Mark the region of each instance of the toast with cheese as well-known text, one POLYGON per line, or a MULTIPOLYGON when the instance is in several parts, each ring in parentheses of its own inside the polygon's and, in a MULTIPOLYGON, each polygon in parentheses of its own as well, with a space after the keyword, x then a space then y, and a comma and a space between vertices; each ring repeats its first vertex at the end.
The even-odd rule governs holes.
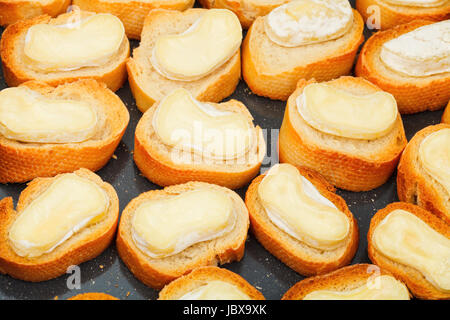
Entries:
POLYGON ((355 70, 356 75, 365 78, 387 92, 393 94, 397 101, 399 110, 402 114, 416 113, 428 110, 437 110, 443 108, 450 99, 450 64, 449 59, 450 53, 448 43, 445 39, 450 33, 450 20, 435 23, 428 20, 416 20, 387 30, 375 33, 364 45, 361 51, 355 70))
POLYGON ((308 278, 299 282, 286 292, 282 299, 285 300, 410 300, 410 295, 408 289, 403 283, 395 278, 388 272, 374 265, 366 264, 357 264, 342 268, 328 274, 308 278))
POLYGON ((84 293, 75 296, 68 299, 66 300, 94 300, 101 301, 106 300, 120 300, 110 295, 103 293, 84 293))
POLYGON ((143 112, 176 88, 186 88, 200 101, 218 102, 232 94, 237 86, 241 75, 240 44, 242 40, 242 30, 237 17, 228 10, 220 9, 213 9, 209 10, 198 8, 182 11, 155 9, 150 12, 145 20, 139 47, 133 50, 133 56, 127 63, 130 86, 138 108, 143 112))
POLYGON ((239 275, 226 269, 215 267, 201 267, 195 269, 190 273, 175 280, 166 286, 160 291, 158 300, 265 300, 264 296, 255 288, 239 275))
POLYGON ((249 224, 248 212, 242 199, 234 192, 226 188, 200 182, 190 182, 186 184, 167 187, 162 190, 155 190, 144 193, 131 201, 124 210, 121 217, 117 239, 117 247, 119 256, 135 277, 152 288, 160 289, 170 282, 199 267, 206 266, 213 266, 239 260, 243 257, 249 224))
POLYGON ((422 299, 450 299, 450 292, 449 288, 450 280, 449 268, 450 258, 450 230, 448 224, 431 213, 413 204, 399 202, 390 204, 385 208, 378 211, 371 220, 368 236, 368 251, 369 257, 373 263, 390 272, 397 278, 404 282, 415 297, 422 299))
POLYGON ((436 215, 450 225, 450 202, 449 198, 450 190, 450 165, 449 161, 450 147, 450 124, 438 124, 440 125, 429 126, 417 132, 408 144, 403 153, 398 167, 397 182, 397 190, 400 201, 412 203, 421 207, 436 215))
POLYGON ((442 123, 445 123, 450 124, 450 101, 446 108, 442 117, 442 123))
POLYGON ((86 169, 81 169, 72 173, 62 174, 52 178, 36 178, 24 189, 19 198, 15 211, 12 198, 5 198, 0 201, 0 270, 14 278, 32 282, 44 281, 58 277, 66 273, 69 267, 93 259, 103 252, 110 244, 113 239, 117 226, 119 214, 119 200, 113 187, 109 184, 102 181, 100 177, 86 169))
POLYGON ((396 103, 392 96, 362 78, 342 77, 332 81, 318 84, 313 81, 300 81, 297 89, 289 98, 279 136, 279 161, 313 169, 322 175, 333 185, 346 190, 355 191, 365 191, 373 189, 385 183, 393 173, 399 161, 401 154, 407 143, 401 117, 398 113, 396 103))
POLYGON ((152 9, 159 8, 184 11, 194 5, 195 0, 127 0, 123 1, 113 0, 74 0, 73 5, 79 6, 82 10, 87 11, 101 13, 110 13, 120 18, 124 25, 128 37, 134 39, 140 39, 145 18, 152 9))
POLYGON ((0 26, 6 26, 14 23, 18 21, 33 18, 45 14, 54 17, 66 11, 72 0, 19 0, 0 0, 0 26))
POLYGON ((62 14, 54 19, 47 15, 42 15, 34 18, 20 21, 7 27, 3 33, 0 43, 0 52, 4 77, 7 84, 12 87, 31 80, 41 81, 53 86, 88 78, 94 79, 105 83, 112 91, 116 91, 123 85, 127 76, 125 64, 130 52, 129 42, 126 36, 122 22, 115 16, 108 14, 97 14, 75 10, 69 13, 62 14), (98 41, 99 37, 103 41, 98 41))
POLYGON ((256 178, 249 187, 245 198, 245 202, 249 211, 252 231, 258 241, 271 253, 295 271, 306 276, 321 274, 332 271, 350 263, 358 247, 358 228, 357 223, 343 199, 335 193, 335 189, 322 177, 314 171, 304 168, 297 168, 288 164, 282 164, 274 167, 267 173, 256 178))
POLYGON ((0 183, 24 182, 39 177, 50 177, 60 173, 71 172, 81 168, 86 168, 93 171, 99 170, 110 160, 125 131, 129 121, 129 112, 119 97, 107 88, 105 84, 92 80, 80 80, 78 81, 61 85, 55 88, 41 82, 35 81, 26 82, 18 87, 5 89, 0 92, 0 183))

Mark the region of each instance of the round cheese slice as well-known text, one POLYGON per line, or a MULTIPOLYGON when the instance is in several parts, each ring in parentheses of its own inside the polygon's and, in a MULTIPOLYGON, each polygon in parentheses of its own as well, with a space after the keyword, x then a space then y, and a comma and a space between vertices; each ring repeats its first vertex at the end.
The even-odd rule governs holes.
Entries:
POLYGON ((189 292, 182 296, 179 300, 252 300, 249 296, 243 292, 236 286, 227 282, 221 281, 211 281, 206 284, 199 287, 189 292))
POLYGON ((439 7, 449 2, 448 0, 383 0, 386 2, 393 5, 403 6, 416 7, 425 7, 423 8, 430 7, 439 7))

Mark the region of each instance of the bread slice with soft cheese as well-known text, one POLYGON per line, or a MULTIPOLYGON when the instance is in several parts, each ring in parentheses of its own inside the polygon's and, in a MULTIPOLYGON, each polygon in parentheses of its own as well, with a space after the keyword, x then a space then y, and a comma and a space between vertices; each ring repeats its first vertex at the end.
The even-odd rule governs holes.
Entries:
POLYGON ((416 20, 388 30, 376 33, 368 39, 361 51, 355 70, 356 75, 365 78, 379 87, 383 90, 393 94, 397 101, 399 109, 402 114, 407 114, 440 109, 446 105, 450 99, 450 48, 446 39, 450 34, 450 21, 435 22, 427 20, 416 20))
POLYGON ((433 0, 429 1, 411 0, 356 0, 356 7, 366 22, 370 23, 371 26, 375 23, 379 23, 379 29, 384 30, 419 19, 423 19, 436 21, 440 21, 450 19, 450 2, 447 0, 433 0))
POLYGON ((45 15, 20 21, 7 27, 3 33, 0 43, 0 51, 4 78, 8 86, 16 86, 31 80, 41 81, 53 86, 82 79, 90 78, 103 82, 113 91, 118 90, 126 80, 126 61, 129 56, 130 50, 129 42, 126 36, 122 22, 115 16, 108 14, 97 14, 73 9, 70 13, 62 14, 55 18, 45 15))
POLYGON ((0 270, 12 277, 26 281, 37 282, 49 280, 65 274, 70 266, 76 265, 95 258, 107 248, 113 239, 117 226, 119 214, 119 202, 118 197, 113 187, 98 176, 87 169, 81 169, 72 173, 62 174, 52 178, 35 178, 22 192, 18 201, 16 210, 14 210, 12 198, 4 198, 0 203, 0 270))
MULTIPOLYGON (((292 39, 304 35, 303 41, 296 40, 296 44, 281 45, 280 41, 274 42, 267 32, 268 19, 275 15, 282 15, 282 10, 287 10, 298 1, 275 8, 268 16, 257 18, 249 30, 243 43, 242 51, 243 77, 249 87, 253 93, 273 99, 287 100, 295 89, 297 82, 301 79, 310 79, 314 78, 318 81, 327 81, 351 73, 357 51, 364 39, 363 33, 364 25, 362 18, 356 10, 352 10, 348 4, 349 16, 349 25, 343 25, 349 29, 334 30, 332 24, 320 23, 319 16, 315 10, 319 12, 325 9, 311 9, 314 18, 294 20, 308 15, 307 8, 300 7, 298 11, 286 11, 285 18, 293 20, 282 24, 282 19, 274 16, 273 21, 278 21, 280 37, 286 33, 283 28, 292 26, 292 39), (305 28, 311 28, 311 25, 321 25, 315 31, 317 35, 313 32, 300 32, 305 28), (311 21, 303 26, 297 21, 311 21), (317 42, 316 36, 321 42, 317 42)), ((298 3, 302 6, 314 5, 303 0, 298 3)), ((322 6, 334 5, 333 2, 321 1, 322 6)), ((330 14, 339 11, 332 9, 330 14)), ((326 21, 336 21, 337 19, 329 19, 326 21)))
POLYGON ((6 26, 21 20, 33 18, 45 14, 53 17, 65 12, 71 2, 70 0, 23 0, 19 1, 15 0, 0 0, 0 26, 6 26))
POLYGON ((196 8, 182 12, 173 10, 155 9, 150 12, 145 20, 139 47, 133 50, 133 57, 128 61, 127 66, 130 86, 138 107, 143 113, 154 104, 176 88, 184 88, 188 90, 198 99, 202 101, 219 102, 233 93, 239 81, 241 73, 240 51, 239 42, 225 45, 224 38, 232 39, 239 33, 240 25, 236 15, 230 16, 231 11, 215 9, 211 10, 196 8), (179 73, 190 73, 200 67, 208 69, 201 73, 196 73, 195 79, 180 81, 171 76, 167 77, 167 72, 163 72, 161 66, 154 66, 156 59, 151 59, 155 52, 156 43, 166 42, 166 40, 172 41, 173 46, 180 49, 161 53, 160 57, 171 57, 166 66, 178 66, 179 73), (213 26, 217 17, 212 17, 206 25, 197 23, 207 14, 218 14, 225 19, 211 30, 207 25, 213 26), (223 59, 207 65, 198 62, 205 60, 212 61, 216 59, 223 59), (201 52, 209 57, 200 57, 201 52), (220 34, 214 33, 220 29, 220 34), (209 45, 209 49, 204 47, 209 45), (176 41, 180 41, 177 45, 176 41))
POLYGON ((322 175, 334 186, 351 191, 365 191, 373 189, 385 183, 396 168, 402 152, 407 143, 402 121, 392 97, 364 79, 351 77, 342 77, 338 79, 323 83, 321 88, 327 88, 334 93, 330 96, 319 93, 316 98, 312 97, 312 102, 321 100, 319 104, 313 102, 314 108, 320 113, 305 120, 304 115, 300 114, 299 109, 305 88, 316 83, 312 82, 300 81, 297 89, 289 98, 279 136, 279 154, 280 162, 284 162, 313 169, 322 175), (328 101, 320 105, 325 96, 332 97, 328 101), (383 108, 377 104, 383 102, 383 108))
POLYGON ((285 300, 410 300, 410 295, 408 289, 402 282, 398 280, 390 273, 382 269, 375 265, 365 264, 357 264, 342 268, 328 274, 308 278, 299 282, 287 291, 282 299, 285 300))
POLYGON ((442 117, 442 123, 445 123, 450 124, 450 101, 446 108, 442 117))
POLYGON ((343 199, 335 193, 335 189, 322 176, 311 170, 286 164, 282 164, 274 167, 265 174, 258 177, 252 182, 246 194, 245 201, 250 214, 251 230, 259 242, 270 252, 284 263, 297 272, 303 275, 308 276, 326 273, 337 269, 350 263, 358 247, 358 228, 357 223, 343 199), (276 198, 283 202, 277 204, 276 198), (325 229, 325 233, 320 232, 325 229))
POLYGON ((229 189, 215 185, 198 182, 190 182, 185 184, 168 187, 162 190, 155 190, 144 193, 131 201, 122 213, 117 238, 117 247, 119 255, 132 273, 141 281, 148 286, 158 289, 198 267, 218 265, 240 260, 243 256, 249 225, 248 211, 239 195, 229 189))
POLYGON ((450 179, 450 124, 440 124, 427 127, 417 132, 408 144, 403 153, 398 167, 397 182, 397 190, 400 201, 407 202, 420 206, 434 214, 445 221, 450 225, 450 187, 449 183, 450 179))
POLYGON ((108 294, 102 293, 85 293, 83 294, 79 294, 75 296, 68 299, 66 300, 89 300, 93 301, 98 300, 96 301, 111 300, 120 300, 108 294))
POLYGON ((368 251, 369 257, 373 263, 390 272, 397 278, 405 283, 414 296, 421 299, 450 299, 450 275, 449 271, 450 265, 450 229, 448 224, 431 213, 415 205, 403 202, 390 204, 385 208, 378 211, 371 220, 368 236, 368 251))
POLYGON ((174 91, 153 107, 144 113, 136 128, 135 138, 134 161, 144 176, 158 185, 165 186, 195 181, 201 181, 220 185, 233 189, 240 188, 247 184, 257 175, 266 152, 266 144, 260 127, 254 126, 252 116, 246 107, 240 102, 233 100, 219 104, 198 102, 186 89, 179 89, 174 91))
POLYGON ((122 1, 112 0, 74 0, 73 5, 79 6, 82 10, 100 13, 110 13, 120 18, 124 25, 128 37, 134 39, 140 39, 145 18, 152 9, 158 8, 176 10, 182 11, 192 7, 195 1, 196 0, 126 0, 122 1))
POLYGON ((55 88, 41 82, 34 81, 26 82, 18 87, 5 89, 0 92, 0 183, 23 182, 31 180, 37 177, 50 177, 60 173, 71 172, 80 168, 86 168, 93 171, 99 170, 109 161, 121 139, 129 122, 129 112, 119 97, 107 88, 105 84, 92 80, 80 80, 75 82, 64 84, 55 88))
POLYGON ((210 266, 197 268, 188 274, 177 279, 168 284, 160 291, 158 300, 265 300, 264 295, 239 275, 226 269, 210 266))

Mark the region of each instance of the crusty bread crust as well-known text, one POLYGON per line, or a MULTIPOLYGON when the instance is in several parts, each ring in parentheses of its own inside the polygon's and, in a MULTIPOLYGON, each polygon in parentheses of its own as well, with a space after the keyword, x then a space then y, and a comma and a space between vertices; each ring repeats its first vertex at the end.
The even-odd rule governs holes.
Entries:
POLYGON ((356 75, 365 78, 379 87, 383 90, 393 94, 398 104, 399 110, 402 114, 407 114, 420 112, 428 110, 437 110, 442 108, 447 104, 450 99, 450 73, 447 73, 421 78, 410 77, 396 72, 387 68, 379 58, 382 45, 388 41, 398 37, 403 34, 410 32, 420 27, 434 23, 433 21, 425 20, 417 20, 401 25, 388 30, 376 33, 366 41, 361 51, 355 70, 356 75))
POLYGON ((442 119, 442 123, 445 123, 450 124, 450 101, 446 108, 443 115, 442 119))
POLYGON ((391 275, 390 273, 374 265, 366 264, 357 264, 342 268, 331 273, 308 278, 301 281, 296 284, 286 292, 282 299, 283 300, 302 300, 307 295, 312 292, 320 290, 329 290, 346 291, 354 289, 366 284, 366 282, 376 276, 383 275, 391 275))
POLYGON ((82 10, 100 13, 110 13, 118 17, 123 23, 128 37, 132 39, 140 39, 144 21, 150 10, 157 8, 176 10, 182 11, 193 7, 195 0, 156 0, 150 1, 128 0, 123 1, 113 0, 74 0, 73 5, 79 6, 82 10))
POLYGON ((386 30, 398 25, 404 24, 419 19, 423 19, 436 21, 440 21, 450 19, 450 2, 437 7, 424 7, 402 6, 388 3, 384 0, 356 0, 356 7, 366 22, 374 14, 372 10, 367 10, 372 6, 376 6, 379 11, 380 15, 379 19, 381 30, 386 30))
POLYGON ((397 182, 397 190, 400 201, 407 202, 420 206, 434 214, 445 221, 450 225, 450 202, 448 199, 449 196, 444 188, 435 180, 423 170, 418 157, 418 153, 421 143, 426 137, 435 132, 446 128, 450 128, 450 124, 438 124, 440 125, 429 126, 419 131, 409 142, 403 153, 398 167, 397 182))
POLYGON ((125 37, 117 55, 108 62, 107 65, 98 67, 85 67, 77 70, 69 71, 61 71, 46 73, 36 71, 30 68, 23 60, 24 55, 23 50, 26 36, 28 29, 34 25, 41 24, 63 24, 76 15, 80 13, 81 18, 87 18, 95 13, 74 11, 69 13, 63 14, 53 19, 47 15, 43 15, 30 19, 20 21, 7 27, 3 33, 0 43, 0 52, 2 63, 4 78, 9 87, 17 86, 27 81, 34 80, 45 82, 52 86, 57 86, 69 82, 73 82, 82 79, 94 79, 104 83, 113 91, 117 91, 123 84, 126 80, 127 76, 126 69, 126 62, 130 52, 129 40, 125 37))
POLYGON ((85 294, 80 294, 75 296, 68 299, 66 300, 120 300, 110 295, 103 293, 83 293, 85 294))
POLYGON ((209 281, 222 281, 227 282, 236 286, 253 300, 265 300, 264 295, 255 288, 243 278, 239 275, 226 269, 209 266, 207 267, 202 267, 194 269, 192 272, 173 281, 160 291, 158 300, 177 300, 187 293, 205 284, 209 281))
POLYGON ((0 26, 6 26, 14 23, 21 20, 33 18, 42 15, 46 14, 53 17, 65 12, 72 0, 54 0, 50 1, 46 4, 41 3, 40 1, 26 0, 17 0, 13 1, 9 0, 0 0, 0 26))
POLYGON ((397 278, 404 282, 415 297, 422 299, 450 299, 450 293, 446 293, 439 290, 430 283, 421 272, 416 269, 391 260, 376 249, 372 242, 373 233, 381 221, 391 212, 398 209, 407 211, 419 218, 436 231, 448 238, 450 237, 450 228, 445 222, 429 212, 415 205, 403 202, 390 203, 386 208, 379 210, 374 216, 371 221, 368 236, 368 251, 369 257, 373 263, 390 272, 397 278))
MULTIPOLYGON (((355 191, 367 191, 375 188, 385 183, 392 174, 399 161, 401 154, 407 143, 402 121, 400 115, 392 132, 381 138, 360 146, 358 150, 342 150, 345 145, 353 143, 353 139, 342 138, 323 133, 309 126, 297 111, 296 100, 307 84, 313 82, 300 81, 297 89, 291 96, 288 101, 284 118, 279 135, 279 156, 280 162, 286 162, 298 166, 305 166, 317 171, 333 185, 346 190, 355 191), (375 144, 383 138, 381 150, 368 152, 369 143, 375 144), (334 139, 336 144, 326 143, 329 139, 334 139), (311 133, 311 139, 305 134, 306 130, 311 133)), ((333 84, 343 89, 371 93, 381 90, 362 78, 342 77, 327 83, 333 84)))
POLYGON ((214 185, 200 182, 190 182, 186 184, 167 187, 162 190, 155 190, 144 193, 131 201, 122 213, 116 243, 119 255, 132 273, 145 284, 156 289, 160 289, 170 282, 190 272, 196 268, 204 266, 214 266, 235 261, 240 261, 243 257, 249 224, 248 212, 242 199, 234 192, 228 189, 214 185), (234 202, 237 215, 237 222, 234 230, 216 239, 195 244, 173 256, 157 259, 148 257, 135 245, 131 235, 131 220, 134 212, 140 203, 148 199, 166 197, 176 195, 205 186, 209 188, 215 188, 227 192, 234 202))
POLYGON ((346 204, 344 199, 337 195, 333 186, 328 183, 324 178, 317 173, 309 169, 298 167, 300 174, 313 183, 320 193, 335 204, 337 208, 343 212, 350 220, 350 226, 348 238, 342 246, 332 251, 326 252, 315 249, 303 243, 292 237, 272 223, 260 201, 258 195, 258 188, 265 175, 261 175, 254 180, 246 192, 245 202, 249 211, 251 224, 251 230, 259 242, 271 253, 295 271, 303 275, 308 276, 326 273, 332 271, 350 263, 357 249, 359 239, 358 226, 356 221, 346 204))
POLYGON ((31 81, 21 85, 48 96, 57 97, 66 97, 73 99, 94 102, 105 122, 102 128, 98 128, 97 132, 94 137, 86 141, 78 143, 49 144, 29 143, 24 143, 8 139, 0 135, 0 183, 23 182, 39 177, 50 177, 60 173, 71 172, 81 168, 86 168, 93 171, 99 170, 110 160, 125 131, 129 121, 129 113, 121 99, 108 89, 105 84, 92 80, 81 80, 54 88, 41 82, 31 81))
POLYGON ((10 245, 9 230, 19 214, 38 196, 48 188, 55 178, 36 178, 24 189, 19 198, 16 211, 14 210, 12 197, 0 200, 0 267, 3 272, 15 278, 32 282, 44 281, 58 277, 66 273, 68 267, 80 264, 96 257, 106 249, 112 241, 116 230, 119 214, 119 201, 115 190, 110 184, 103 182, 99 176, 86 169, 81 169, 73 172, 79 176, 93 181, 106 192, 110 200, 107 216, 96 224, 81 230, 52 251, 36 258, 25 258, 17 255, 10 245))

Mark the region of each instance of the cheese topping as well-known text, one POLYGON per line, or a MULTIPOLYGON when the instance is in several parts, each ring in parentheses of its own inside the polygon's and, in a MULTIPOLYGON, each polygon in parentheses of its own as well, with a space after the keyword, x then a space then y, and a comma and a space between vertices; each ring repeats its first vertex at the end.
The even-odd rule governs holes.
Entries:
POLYGON ((235 159, 247 153, 256 138, 256 134, 251 123, 246 116, 241 113, 228 111, 223 111, 210 104, 205 103, 201 103, 194 99, 190 93, 184 89, 177 89, 161 101, 155 113, 153 120, 153 127, 156 133, 165 145, 182 150, 199 154, 207 158, 220 159, 235 159))
POLYGON ((184 32, 180 34, 160 36, 156 41, 151 59, 151 63, 158 72, 165 77, 173 80, 190 81, 199 79, 211 73, 228 61, 239 49, 242 41, 242 29, 238 18, 234 13, 226 9, 212 9, 207 11, 188 29, 184 32))
POLYGON ((328 290, 320 290, 314 291, 306 295, 302 300, 408 300, 410 299, 408 290, 404 284, 391 276, 386 275, 382 275, 372 280, 373 284, 368 282, 364 285, 355 289, 346 291, 328 290))
POLYGON ((419 148, 419 160, 424 170, 444 187, 450 196, 450 129, 446 128, 435 132, 425 138, 422 142, 419 148))
POLYGON ((438 7, 443 5, 447 3, 449 1, 447 0, 383 0, 386 2, 390 4, 402 6, 421 7, 438 7))
POLYGON ((236 216, 230 196, 222 191, 204 188, 186 192, 178 195, 157 199, 148 200, 139 205, 134 214, 132 221, 132 237, 137 247, 148 256, 154 258, 160 258, 174 255, 197 243, 215 239, 231 231, 234 227, 236 220, 236 216))
POLYGON ((391 40, 383 44, 380 54, 381 61, 389 68, 404 75, 414 77, 422 77, 440 74, 450 72, 450 20, 446 20, 421 27, 391 40))
POLYGON ((106 216, 109 206, 109 198, 105 191, 95 183, 90 180, 71 173, 63 175, 55 179, 51 185, 20 212, 18 217, 14 222, 9 233, 9 237, 13 249, 19 256, 33 258, 51 252, 57 247, 69 239, 75 234, 83 229, 100 221, 106 216))
POLYGON ((435 287, 444 292, 450 292, 450 240, 443 235, 433 229, 426 223, 414 215, 404 210, 395 210, 388 214, 376 228, 373 237, 373 241, 376 248, 384 255, 397 262, 411 267, 421 272, 435 287))
POLYGON ((125 31, 122 22, 116 17, 110 14, 98 14, 79 21, 62 25, 39 24, 30 27, 26 36, 24 51, 26 57, 31 61, 31 65, 38 70, 47 72, 54 71, 69 71, 79 69, 85 67, 94 67, 103 65, 114 55, 118 52, 125 36, 125 31))
POLYGON ((306 243, 312 247, 323 250, 332 250, 340 246, 346 239, 349 233, 350 225, 348 217, 318 191, 311 182, 304 178, 294 166, 287 164, 281 164, 273 167, 261 182, 258 188, 258 193, 259 199, 270 219, 275 225, 296 239, 306 243))
POLYGON ((83 101, 69 100, 58 98, 51 98, 44 96, 37 92, 24 87, 17 87, 15 88, 8 88, 0 91, 0 134, 9 139, 23 142, 40 143, 72 143, 85 141, 92 137, 95 132, 97 121, 97 114, 90 105, 83 101))
POLYGON ((315 83, 306 86, 303 92, 297 99, 297 107, 298 111, 304 120, 312 127, 322 132, 346 138, 374 140, 383 136, 390 132, 394 126, 398 116, 398 110, 396 100, 391 94, 381 91, 372 94, 364 95, 355 95, 351 93, 323 83, 315 83))
POLYGON ((189 292, 182 296, 179 300, 252 300, 249 296, 243 292, 236 286, 227 282, 221 281, 211 281, 206 284, 199 287, 189 292))
POLYGON ((270 14, 266 16, 265 23, 265 31, 270 40, 281 46, 288 47, 296 47, 310 44, 323 42, 339 38, 345 34, 351 27, 353 22, 353 14, 352 9, 348 0, 336 0, 332 1, 324 0, 295 0, 272 10, 270 14))

